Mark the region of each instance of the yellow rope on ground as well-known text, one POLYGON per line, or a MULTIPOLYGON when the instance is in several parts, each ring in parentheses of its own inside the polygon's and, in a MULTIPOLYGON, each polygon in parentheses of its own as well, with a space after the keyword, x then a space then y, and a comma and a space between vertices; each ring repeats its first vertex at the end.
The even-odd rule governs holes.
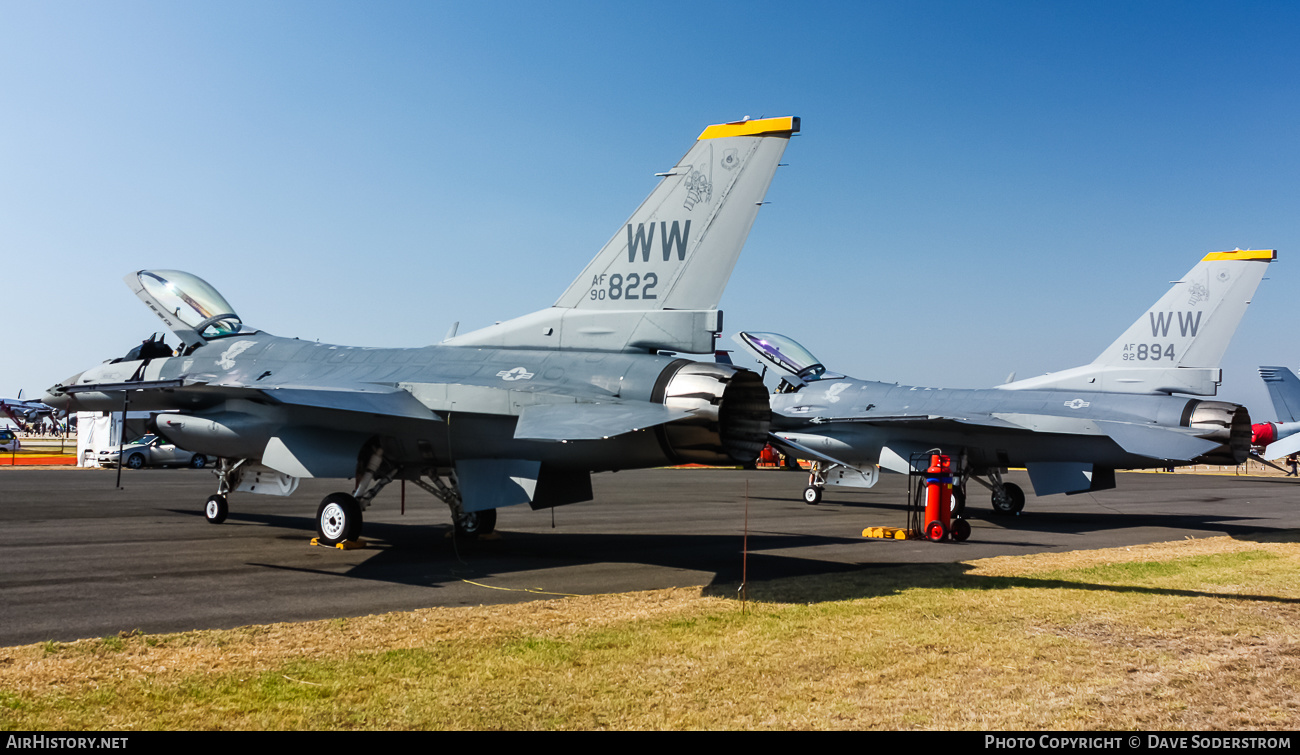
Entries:
POLYGON ((471 580, 465 579, 461 582, 490 589, 505 591, 513 591, 524 592, 532 594, 552 595, 568 597, 590 597, 585 595, 546 591, 535 588, 510 588, 488 585, 471 580))

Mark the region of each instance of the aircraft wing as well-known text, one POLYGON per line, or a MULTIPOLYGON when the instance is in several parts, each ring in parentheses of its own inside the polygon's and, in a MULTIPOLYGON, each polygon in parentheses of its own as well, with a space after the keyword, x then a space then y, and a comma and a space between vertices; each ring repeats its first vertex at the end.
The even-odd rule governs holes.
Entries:
MULTIPOLYGON (((1044 416, 1042 426, 1033 422, 1037 415, 980 416, 966 417, 935 415, 893 415, 873 417, 815 418, 812 423, 819 426, 834 423, 848 423, 936 431, 978 427, 997 432, 1025 433, 1037 432, 1086 435, 1103 435, 1111 439, 1127 452, 1155 459, 1180 460, 1191 460, 1221 446, 1219 442, 1204 439, 1186 431, 1125 422, 1099 420, 1057 425, 1061 418, 1044 416)), ((1296 434, 1296 449, 1300 451, 1300 434, 1296 434)))
POLYGON ((107 383, 92 383, 70 386, 64 389, 66 393, 108 393, 158 390, 168 392, 174 397, 201 405, 232 398, 257 398, 280 405, 438 421, 442 419, 418 400, 409 391, 393 386, 360 383, 327 387, 252 385, 234 382, 214 383, 202 379, 182 378, 170 380, 134 381, 107 383))
POLYGON ((815 425, 821 425, 835 423, 844 423, 899 427, 918 427, 936 430, 961 426, 976 426, 1012 430, 1022 430, 1026 428, 1014 423, 992 416, 963 417, 943 415, 916 414, 914 415, 889 415, 849 417, 813 418, 810 422, 815 425))
POLYGON ((391 385, 364 383, 342 384, 326 387, 294 385, 254 385, 232 382, 215 383, 193 378, 172 380, 87 384, 69 387, 71 393, 165 390, 178 397, 188 397, 196 404, 210 404, 219 400, 244 397, 268 401, 280 406, 440 422, 444 420, 437 412, 458 410, 473 413, 519 416, 516 439, 562 441, 603 439, 691 417, 695 410, 675 408, 643 401, 578 401, 572 395, 514 391, 495 387, 457 384, 407 384, 391 385))

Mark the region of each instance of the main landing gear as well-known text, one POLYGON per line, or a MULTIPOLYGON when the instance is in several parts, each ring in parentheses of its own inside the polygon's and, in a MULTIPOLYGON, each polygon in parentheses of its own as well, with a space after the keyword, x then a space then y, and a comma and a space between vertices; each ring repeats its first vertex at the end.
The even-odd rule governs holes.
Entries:
MULTIPOLYGON (((1002 515, 1017 515, 1024 509, 1026 499, 1023 489, 1017 484, 1003 481, 1001 475, 1002 470, 992 467, 988 472, 988 482, 969 474, 969 479, 972 479, 991 490, 991 502, 994 513, 1002 515)), ((963 478, 963 489, 964 491, 965 478, 963 478)))
MULTIPOLYGON (((317 543, 333 546, 360 539, 364 524, 364 512, 383 488, 400 477, 404 469, 385 461, 382 446, 363 453, 366 463, 359 468, 358 482, 353 491, 330 493, 321 500, 316 513, 317 543)), ((451 510, 454 536, 461 540, 481 539, 495 533, 497 510, 465 511, 454 469, 423 468, 412 482, 446 503, 451 510)), ((219 524, 226 520, 229 511, 228 494, 240 485, 246 459, 237 460, 221 459, 215 472, 218 477, 218 492, 208 498, 204 508, 205 517, 210 523, 219 524)))
POLYGON ((1016 483, 1002 481, 1002 469, 993 468, 988 470, 988 483, 973 474, 966 474, 962 478, 962 492, 965 496, 966 480, 973 480, 991 491, 990 501, 993 505, 993 513, 1004 516, 1014 516, 1024 510, 1024 490, 1016 483))
POLYGON ((972 470, 968 464, 964 451, 954 467, 954 477, 952 495, 952 515, 963 516, 966 508, 968 482, 973 480, 991 491, 991 501, 993 512, 998 515, 1016 516, 1023 510, 1026 500, 1025 493, 1019 485, 1002 480, 1002 474, 1005 470, 995 467, 982 470, 972 470))
MULTIPOLYGON (((328 495, 321 502, 317 515, 318 542, 328 545, 359 539, 362 527, 362 513, 383 488, 400 476, 401 469, 385 461, 382 447, 376 447, 369 455, 368 460, 358 476, 358 484, 352 494, 336 493, 328 495)), ((495 509, 470 512, 464 510, 461 495, 454 470, 422 469, 421 476, 411 481, 441 500, 451 508, 454 536, 459 539, 469 540, 482 538, 494 532, 497 516, 495 509)))

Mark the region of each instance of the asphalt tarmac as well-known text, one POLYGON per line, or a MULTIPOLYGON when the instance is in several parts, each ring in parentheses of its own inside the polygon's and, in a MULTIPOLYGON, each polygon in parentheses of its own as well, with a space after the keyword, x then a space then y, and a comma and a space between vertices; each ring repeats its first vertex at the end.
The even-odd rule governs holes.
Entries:
MULTIPOLYGON (((890 564, 948 563, 998 555, 1101 548, 1222 535, 1246 537, 1263 532, 1300 528, 1300 481, 1273 477, 1141 473, 1119 474, 1116 491, 1029 500, 1019 517, 993 516, 984 489, 971 485, 971 540, 960 544, 863 539, 867 526, 905 526, 906 477, 886 474, 872 490, 830 489, 819 507, 802 503, 805 473, 768 470, 658 469, 595 475, 595 500, 542 512, 516 507, 500 510, 497 539, 458 547, 450 538, 447 507, 412 485, 407 488, 404 515, 399 485, 390 485, 365 515, 365 549, 346 551, 311 546, 317 505, 324 495, 341 488, 337 481, 307 480, 289 499, 235 493, 226 523, 208 525, 200 509, 216 485, 210 470, 125 470, 118 490, 115 470, 0 469, 0 646, 106 636, 136 629, 151 633, 363 615, 416 608, 530 601, 565 595, 702 586, 717 594, 732 595, 745 572, 750 583, 794 575, 827 574, 890 564)), ((1030 490, 1023 472, 1007 476, 1030 490)))

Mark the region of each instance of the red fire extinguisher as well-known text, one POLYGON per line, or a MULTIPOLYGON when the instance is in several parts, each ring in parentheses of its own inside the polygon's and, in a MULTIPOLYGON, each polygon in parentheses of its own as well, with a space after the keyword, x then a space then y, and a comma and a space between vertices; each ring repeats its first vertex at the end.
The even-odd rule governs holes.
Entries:
POLYGON ((951 458, 946 455, 933 453, 926 483, 927 488, 924 532, 927 539, 937 542, 947 538, 951 528, 950 514, 952 489, 951 458))

